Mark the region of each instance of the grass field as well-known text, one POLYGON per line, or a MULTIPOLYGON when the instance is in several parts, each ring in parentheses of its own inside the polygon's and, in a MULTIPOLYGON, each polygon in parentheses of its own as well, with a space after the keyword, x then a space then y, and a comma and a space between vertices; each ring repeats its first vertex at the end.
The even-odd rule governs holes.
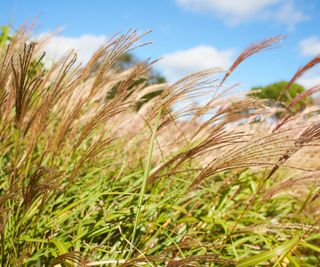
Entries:
MULTIPOLYGON (((249 47, 239 57, 227 72, 217 69, 195 73, 175 83, 145 86, 137 81, 146 76, 153 62, 143 62, 126 71, 118 72, 112 68, 119 57, 137 46, 143 46, 142 37, 135 30, 116 36, 94 54, 87 64, 79 66, 73 53, 48 68, 43 67, 39 44, 30 43, 28 30, 21 28, 11 41, 0 50, 0 214, 1 266, 270 266, 320 266, 320 198, 319 159, 320 121, 317 106, 294 112, 290 109, 300 99, 316 91, 315 88, 293 99, 290 105, 282 108, 285 116, 277 120, 274 115, 280 108, 271 108, 262 100, 247 97, 244 93, 232 93, 232 86, 227 86, 227 79, 234 69, 246 58, 278 43, 282 37, 275 37, 249 47), (164 91, 142 106, 137 113, 135 106, 147 95, 160 89, 164 91), (116 93, 112 99, 106 97, 111 90, 116 93), (200 105, 198 99, 208 101, 200 105)), ((320 61, 320 56, 299 69, 290 82, 289 86, 320 61)))

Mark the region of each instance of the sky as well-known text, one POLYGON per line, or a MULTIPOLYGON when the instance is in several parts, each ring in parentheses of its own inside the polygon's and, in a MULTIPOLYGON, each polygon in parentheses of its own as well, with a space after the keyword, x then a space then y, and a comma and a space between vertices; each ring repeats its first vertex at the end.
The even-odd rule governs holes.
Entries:
MULTIPOLYGON (((16 30, 22 23, 37 18, 37 24, 34 36, 40 36, 49 31, 63 29, 58 35, 53 37, 46 47, 48 57, 57 58, 61 56, 67 51, 74 48, 78 51, 78 57, 80 61, 86 62, 92 53, 98 48, 112 35, 119 32, 125 33, 129 29, 133 28, 142 32, 152 30, 150 34, 144 37, 143 41, 152 41, 152 44, 138 49, 134 51, 135 56, 142 60, 147 58, 160 59, 155 68, 171 82, 175 81, 190 73, 214 67, 222 67, 226 70, 241 51, 251 44, 278 35, 286 35, 286 39, 276 48, 255 55, 242 64, 231 76, 231 82, 239 83, 241 88, 249 89, 254 86, 259 86, 282 80, 289 80, 294 74, 296 70, 314 57, 320 54, 320 0, 116 0, 90 0, 54 0, 50 1, 40 0, 0 0, 0 25, 11 23, 16 30)), ((320 68, 314 68, 298 81, 308 88, 320 83, 320 68)))

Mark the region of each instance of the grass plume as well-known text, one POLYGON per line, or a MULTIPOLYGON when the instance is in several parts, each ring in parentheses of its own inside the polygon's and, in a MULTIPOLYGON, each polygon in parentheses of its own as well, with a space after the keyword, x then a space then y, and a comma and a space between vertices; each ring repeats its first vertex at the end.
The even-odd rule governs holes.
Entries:
MULTIPOLYGON (((73 51, 47 68, 40 50, 42 43, 30 42, 30 33, 27 26, 21 28, 10 42, 0 49, 0 258, 1 266, 95 266, 201 266, 263 266, 267 265, 282 266, 316 266, 320 264, 319 213, 319 143, 320 133, 319 114, 298 112, 278 128, 272 112, 262 100, 257 100, 242 94, 231 95, 223 84, 233 70, 251 55, 274 46, 282 40, 282 36, 267 39, 244 50, 225 75, 220 80, 221 69, 205 70, 188 76, 172 84, 147 85, 143 82, 155 61, 148 59, 126 70, 119 71, 114 67, 123 54, 149 43, 140 41, 146 36, 134 30, 112 36, 82 67, 73 51), (160 91, 151 101, 144 101, 144 95, 160 91), (203 104, 200 100, 208 96, 213 97, 209 103, 203 104)), ((293 82, 307 70, 319 62, 315 59, 309 63, 292 78, 293 82)), ((292 101, 292 106, 302 98, 317 91, 317 86, 292 101)))

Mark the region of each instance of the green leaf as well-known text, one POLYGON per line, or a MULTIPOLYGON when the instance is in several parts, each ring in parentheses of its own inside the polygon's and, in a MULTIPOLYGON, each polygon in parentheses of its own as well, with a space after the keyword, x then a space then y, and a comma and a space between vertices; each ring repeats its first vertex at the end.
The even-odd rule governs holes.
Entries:
POLYGON ((143 197, 144 197, 147 180, 149 176, 151 169, 152 157, 154 146, 154 144, 156 140, 156 135, 158 128, 162 112, 162 108, 158 113, 155 124, 152 130, 152 134, 149 147, 147 159, 147 163, 146 164, 144 173, 141 187, 138 202, 137 211, 134 223, 134 226, 131 238, 131 243, 129 256, 132 253, 135 242, 135 238, 140 218, 141 210, 143 202, 143 197))
POLYGON ((27 236, 23 236, 19 238, 21 239, 20 240, 28 242, 43 243, 47 243, 48 241, 49 240, 38 238, 32 238, 27 236))
POLYGON ((51 242, 56 246, 58 250, 60 255, 67 253, 68 253, 69 244, 66 242, 60 241, 56 239, 52 239, 51 242))
POLYGON ((306 242, 301 241, 303 242, 298 243, 301 245, 306 248, 308 248, 315 251, 320 253, 320 247, 317 246, 306 242))
POLYGON ((297 236, 292 239, 275 248, 274 249, 269 251, 263 252, 257 255, 241 260, 238 262, 237 267, 240 267, 255 266, 259 264, 279 256, 284 256, 289 252, 297 245, 300 240, 300 236, 297 236))

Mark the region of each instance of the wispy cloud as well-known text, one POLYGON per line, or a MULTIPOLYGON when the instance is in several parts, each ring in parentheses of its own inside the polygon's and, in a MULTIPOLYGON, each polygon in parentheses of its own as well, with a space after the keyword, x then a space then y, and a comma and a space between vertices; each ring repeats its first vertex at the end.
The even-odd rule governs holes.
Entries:
MULTIPOLYGON (((60 35, 51 37, 44 47, 44 51, 46 52, 46 58, 53 61, 57 60, 73 49, 77 54, 78 62, 86 63, 97 49, 105 42, 107 37, 103 35, 96 35, 86 34, 76 37, 64 36, 60 35)), ((39 34, 38 38, 44 35, 43 34, 39 34)))
POLYGON ((306 76, 307 77, 303 77, 298 80, 298 83, 302 85, 306 88, 310 88, 316 85, 320 84, 320 76, 318 71, 318 74, 316 73, 311 74, 306 76))
POLYGON ((171 81, 174 81, 187 75, 199 71, 216 67, 221 67, 225 68, 229 67, 232 62, 234 56, 234 52, 230 49, 224 50, 219 50, 214 47, 205 45, 201 45, 190 49, 177 51, 163 56, 162 60, 159 62, 158 66, 167 79, 171 81))
MULTIPOLYGON (((320 55, 320 38, 316 36, 311 36, 309 37, 304 39, 299 43, 299 47, 301 55, 308 57, 314 57, 320 55)), ((298 82, 307 88, 309 88, 318 84, 320 84, 320 68, 316 67, 300 79, 298 82)))
POLYGON ((270 19, 270 20, 275 19, 275 20, 284 24, 287 25, 287 26, 289 30, 293 30, 296 24, 297 24, 308 19, 308 16, 301 11, 295 6, 293 1, 283 1, 283 3, 276 9, 270 12, 269 13, 269 14, 265 16, 270 19))
POLYGON ((287 25, 289 29, 293 29, 296 24, 307 19, 307 16, 297 8, 293 0, 222 0, 175 0, 179 5, 195 11, 210 12, 224 20, 227 24, 234 25, 249 21, 266 20, 274 20, 287 25))
POLYGON ((302 55, 307 56, 316 56, 320 54, 320 38, 319 38, 315 36, 312 36, 302 40, 299 44, 300 51, 302 55))

